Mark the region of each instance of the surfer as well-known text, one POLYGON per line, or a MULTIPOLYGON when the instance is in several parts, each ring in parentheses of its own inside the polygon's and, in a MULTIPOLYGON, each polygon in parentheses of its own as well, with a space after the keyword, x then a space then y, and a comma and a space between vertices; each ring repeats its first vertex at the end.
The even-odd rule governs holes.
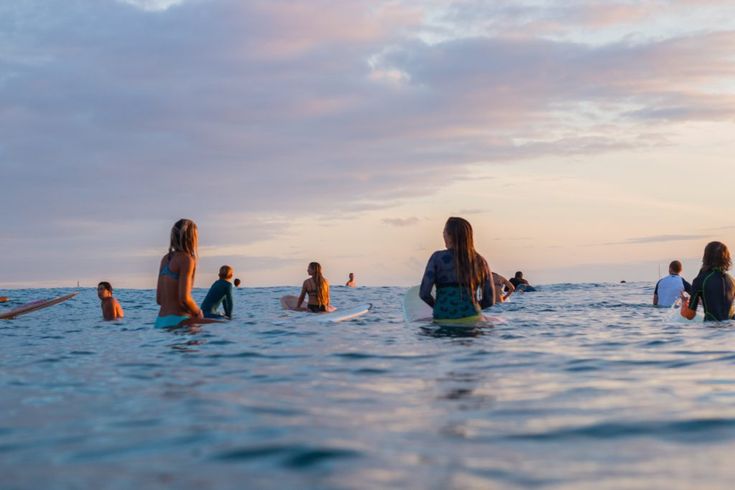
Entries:
POLYGON ((704 251, 701 270, 698 275, 693 281, 691 287, 691 297, 687 298, 685 292, 681 293, 682 302, 681 315, 690 320, 696 316, 696 310, 701 299, 704 311, 704 321, 722 321, 732 319, 735 315, 733 304, 735 297, 735 281, 727 272, 732 264, 730 252, 725 244, 717 241, 708 243, 704 251))
POLYGON ((493 272, 492 275, 493 282, 495 289, 495 302, 498 303, 505 302, 511 295, 516 289, 512 283, 512 282, 503 276, 497 273, 493 272))
POLYGON ((523 271, 517 271, 514 276, 514 277, 509 280, 516 289, 520 291, 528 289, 532 289, 529 282, 523 277, 523 271))
POLYGON ((8 297, 4 296, 0 296, 0 303, 3 303, 8 301, 8 297))
POLYGON ((230 282, 234 273, 233 269, 228 265, 222 265, 219 271, 219 279, 213 283, 201 306, 205 318, 224 319, 231 319, 234 304, 233 300, 232 291, 233 286, 230 282), (224 306, 224 315, 217 313, 220 305, 224 306))
POLYGON ((494 286, 490 269, 485 259, 474 249, 472 226, 464 218, 450 217, 445 224, 443 235, 446 249, 434 252, 428 261, 419 291, 420 298, 433 308, 433 316, 434 320, 478 317, 482 309, 489 307, 496 303, 494 286), (436 299, 430 294, 434 285, 436 289, 436 299), (479 289, 481 293, 479 299, 477 293, 479 289))
POLYGON ((98 296, 101 301, 101 307, 104 321, 110 321, 124 318, 124 312, 118 300, 113 297, 113 290, 111 284, 105 281, 101 281, 97 287, 97 292, 98 296))
POLYGON ((348 280, 345 285, 347 287, 355 288, 356 286, 356 281, 354 277, 354 273, 350 272, 348 276, 348 280))
POLYGON ((306 307, 307 310, 315 313, 322 312, 326 312, 331 310, 330 305, 329 284, 326 278, 323 277, 321 266, 318 262, 312 262, 308 265, 307 272, 310 277, 303 282, 302 289, 297 302, 295 309, 302 309, 302 303, 308 293, 308 299, 306 307))
POLYGON ((675 260, 669 264, 669 275, 659 280, 655 287, 653 297, 653 305, 667 308, 672 306, 684 290, 691 295, 691 285, 680 276, 682 269, 681 261, 675 260))
POLYGON ((181 219, 176 222, 171 230, 169 252, 162 258, 159 269, 156 298, 157 303, 160 307, 159 315, 154 325, 158 328, 164 328, 175 327, 187 324, 189 320, 199 320, 203 319, 203 313, 192 298, 191 292, 195 276, 197 261, 198 238, 197 225, 189 219, 181 219))

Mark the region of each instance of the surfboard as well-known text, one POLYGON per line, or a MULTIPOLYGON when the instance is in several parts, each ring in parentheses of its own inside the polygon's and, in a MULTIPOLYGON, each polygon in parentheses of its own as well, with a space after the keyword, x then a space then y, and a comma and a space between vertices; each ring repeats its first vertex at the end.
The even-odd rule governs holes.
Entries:
POLYGON ((68 300, 79 294, 77 292, 49 299, 39 300, 24 304, 5 312, 0 312, 0 319, 9 319, 58 304, 68 300))
POLYGON ((322 323, 335 323, 350 320, 366 314, 372 308, 372 304, 368 303, 348 308, 342 308, 338 309, 330 305, 330 311, 325 313, 313 313, 304 308, 296 309, 296 305, 298 301, 298 296, 287 295, 280 298, 280 302, 284 310, 296 311, 305 313, 305 317, 310 321, 322 323))
POLYGON ((440 320, 436 321, 433 318, 433 309, 419 297, 419 292, 420 286, 416 285, 408 289, 404 296, 403 304, 404 322, 411 324, 417 323, 424 327, 428 324, 438 327, 459 328, 472 328, 490 325, 494 322, 502 321, 500 319, 483 314, 476 317, 472 317, 457 319, 440 320))

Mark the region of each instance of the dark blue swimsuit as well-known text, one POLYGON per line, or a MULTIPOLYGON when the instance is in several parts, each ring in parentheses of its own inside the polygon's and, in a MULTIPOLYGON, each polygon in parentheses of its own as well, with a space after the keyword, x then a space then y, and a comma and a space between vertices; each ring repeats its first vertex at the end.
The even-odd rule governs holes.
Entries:
POLYGON ((433 319, 457 319, 471 317, 479 315, 482 309, 492 306, 495 302, 494 287, 487 262, 478 254, 477 258, 484 270, 485 281, 480 286, 482 294, 479 303, 474 295, 470 295, 466 287, 459 285, 456 270, 453 250, 449 249, 435 252, 429 260, 421 284, 419 294, 421 299, 433 308, 433 319), (436 300, 431 294, 433 286, 436 286, 436 300))

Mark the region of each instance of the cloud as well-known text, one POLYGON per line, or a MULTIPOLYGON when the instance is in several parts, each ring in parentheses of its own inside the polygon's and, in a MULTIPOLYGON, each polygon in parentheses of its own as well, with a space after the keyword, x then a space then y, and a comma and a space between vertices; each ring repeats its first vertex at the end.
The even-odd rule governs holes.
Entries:
POLYGON ((438 2, 308 1, 289 2, 222 0, 133 0, 109 2, 71 0, 52 6, 41 0, 0 4, 0 159, 3 182, 14 183, 3 191, 3 202, 15 203, 14 212, 3 217, 2 242, 14 244, 9 255, 45 250, 50 231, 55 242, 79 250, 112 243, 124 250, 159 244, 174 220, 185 215, 208 227, 216 246, 235 246, 246 236, 276 237, 289 227, 274 221, 333 212, 336 201, 344 214, 383 207, 416 196, 425 196, 467 175, 467 165, 490 165, 546 156, 591 155, 671 143, 661 138, 666 123, 696 120, 717 121, 734 117, 735 103, 726 86, 735 73, 733 31, 670 36, 651 41, 584 42, 530 31, 518 37, 474 24, 473 12, 488 20, 497 12, 511 30, 530 22, 538 26, 575 17, 577 25, 636 23, 646 14, 632 4, 611 5, 606 12, 551 2, 549 9, 530 3, 455 1, 456 10, 442 10, 438 2), (60 225, 71 222, 99 223, 98 228, 60 225), (239 218, 227 223, 234 210, 239 218))
POLYGON ((416 224, 420 221, 417 217, 411 217, 407 218, 386 218, 381 221, 386 224, 397 227, 407 227, 412 226, 416 224))
POLYGON ((707 235, 687 234, 665 234, 663 235, 656 235, 631 238, 618 242, 607 243, 604 245, 619 245, 640 244, 657 243, 677 241, 703 240, 709 237, 707 235))

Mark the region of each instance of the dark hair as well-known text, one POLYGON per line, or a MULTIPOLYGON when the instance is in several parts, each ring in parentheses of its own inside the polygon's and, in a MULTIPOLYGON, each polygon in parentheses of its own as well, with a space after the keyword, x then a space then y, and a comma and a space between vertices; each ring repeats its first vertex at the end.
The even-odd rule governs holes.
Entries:
POLYGON ((675 260, 671 262, 669 266, 669 270, 675 274, 679 274, 682 270, 682 265, 680 261, 676 260, 675 260))
POLYGON ((241 281, 239 278, 235 278, 234 280, 234 284, 237 288, 240 285, 241 281))
POLYGON ((705 248, 702 263, 702 270, 719 269, 723 271, 729 270, 732 264, 730 253, 727 247, 724 243, 718 241, 714 241, 707 244, 705 248))
POLYGON ((113 291, 112 287, 110 283, 106 281, 99 282, 98 287, 98 289, 101 285, 105 290, 107 290, 111 292, 113 291))
POLYGON ((518 271, 516 272, 515 273, 515 278, 519 279, 523 277, 523 275, 522 271, 518 271))
POLYGON ((468 291, 473 302, 477 302, 476 293, 478 288, 486 279, 486 270, 482 263, 482 259, 475 250, 474 245, 472 227, 468 221, 459 217, 450 217, 445 224, 445 231, 450 238, 454 253, 455 265, 458 283, 468 291))

